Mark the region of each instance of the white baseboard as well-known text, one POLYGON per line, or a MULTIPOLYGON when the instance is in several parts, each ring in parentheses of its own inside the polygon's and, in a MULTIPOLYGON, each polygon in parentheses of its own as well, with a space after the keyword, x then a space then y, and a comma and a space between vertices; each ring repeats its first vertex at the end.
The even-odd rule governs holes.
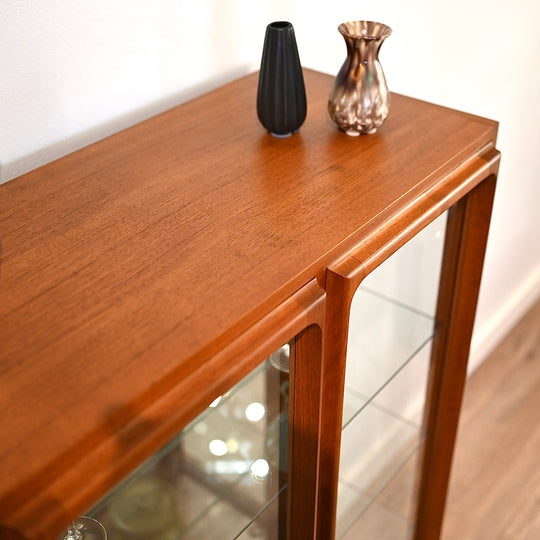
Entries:
POLYGON ((480 364, 484 361, 500 342, 520 320, 523 315, 532 307, 540 296, 540 265, 528 278, 501 307, 501 308, 479 327, 475 329, 472 341, 469 362, 469 374, 478 368, 480 364))

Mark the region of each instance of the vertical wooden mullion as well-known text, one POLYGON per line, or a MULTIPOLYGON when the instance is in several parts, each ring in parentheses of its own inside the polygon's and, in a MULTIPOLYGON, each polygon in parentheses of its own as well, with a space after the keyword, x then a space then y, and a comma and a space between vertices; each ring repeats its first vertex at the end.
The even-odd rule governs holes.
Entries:
POLYGON ((317 325, 311 325, 296 337, 292 352, 294 357, 290 365, 289 382, 290 386, 289 399, 289 451, 288 468, 289 474, 288 501, 288 511, 289 515, 287 537, 292 540, 301 539, 309 540, 315 538, 315 520, 317 500, 319 460, 319 436, 322 359, 322 328, 317 325))
POLYGON ((349 323, 350 307, 354 293, 363 278, 363 270, 356 260, 344 261, 338 270, 327 269, 326 280, 327 301, 326 330, 324 338, 324 359, 321 404, 321 439, 317 523, 316 540, 331 540, 335 537, 339 466, 341 443, 341 432, 349 323))
POLYGON ((415 540, 436 540, 440 536, 453 453, 467 369, 467 365, 490 220, 496 179, 492 174, 452 207, 449 213, 442 267, 436 318, 437 331, 433 345, 424 424, 427 437, 423 456, 415 534, 415 540))

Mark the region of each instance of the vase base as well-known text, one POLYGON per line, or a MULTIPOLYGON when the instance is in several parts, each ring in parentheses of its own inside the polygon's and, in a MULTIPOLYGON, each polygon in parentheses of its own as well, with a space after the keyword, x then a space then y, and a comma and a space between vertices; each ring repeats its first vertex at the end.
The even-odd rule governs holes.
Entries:
POLYGON ((284 134, 280 134, 274 133, 270 131, 269 132, 273 137, 280 138, 287 138, 294 134, 298 133, 300 130, 300 128, 297 129, 292 131, 284 134))
POLYGON ((368 131, 360 131, 352 129, 348 130, 344 130, 346 134, 352 137, 356 137, 360 135, 373 134, 377 132, 377 128, 374 128, 368 131))

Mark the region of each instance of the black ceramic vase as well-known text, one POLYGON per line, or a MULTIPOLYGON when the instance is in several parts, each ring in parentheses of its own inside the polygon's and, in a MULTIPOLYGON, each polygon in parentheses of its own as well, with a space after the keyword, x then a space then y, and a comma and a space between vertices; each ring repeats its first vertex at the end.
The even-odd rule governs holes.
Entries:
POLYGON ((257 110, 259 119, 263 126, 273 135, 279 137, 286 137, 297 131, 305 120, 307 108, 304 81, 293 27, 291 23, 283 21, 271 23, 267 26, 260 69, 257 99, 257 110))

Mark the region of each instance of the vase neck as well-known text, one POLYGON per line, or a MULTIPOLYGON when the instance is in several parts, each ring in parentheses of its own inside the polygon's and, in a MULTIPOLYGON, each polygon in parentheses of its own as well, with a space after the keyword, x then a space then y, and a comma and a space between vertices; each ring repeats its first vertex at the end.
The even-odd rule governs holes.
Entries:
POLYGON ((375 39, 366 39, 359 37, 344 36, 347 48, 347 53, 350 58, 354 58, 357 62, 368 63, 372 63, 377 61, 380 48, 385 38, 375 39))

